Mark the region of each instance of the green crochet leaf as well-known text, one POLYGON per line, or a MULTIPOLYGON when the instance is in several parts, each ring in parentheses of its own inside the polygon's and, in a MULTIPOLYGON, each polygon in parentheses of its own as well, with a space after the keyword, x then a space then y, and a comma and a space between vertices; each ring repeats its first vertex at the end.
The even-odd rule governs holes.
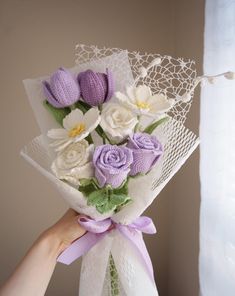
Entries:
POLYGON ((98 187, 93 179, 81 179, 80 181, 80 185, 78 190, 84 194, 86 196, 88 196, 93 192, 99 189, 99 187, 98 187))
POLYGON ((74 105, 75 107, 79 109, 84 113, 86 113, 90 108, 91 110, 91 106, 86 103, 82 101, 77 101, 74 105))
POLYGON ((157 121, 146 127, 144 131, 143 132, 150 134, 152 134, 155 129, 160 125, 169 120, 169 119, 168 115, 167 117, 165 117, 157 121))
POLYGON ((129 177, 128 179, 124 181, 124 182, 120 187, 113 189, 113 193, 119 195, 117 194, 126 195, 128 194, 128 187, 129 177))
POLYGON ((62 126, 63 126, 63 121, 64 117, 70 113, 71 112, 69 108, 64 108, 58 109, 53 106, 46 100, 43 101, 43 106, 49 111, 57 122, 62 126))
POLYGON ((126 202, 130 200, 130 197, 126 195, 122 194, 116 195, 118 194, 112 194, 111 199, 110 197, 110 202, 114 207, 115 205, 115 209, 118 206, 125 204, 126 202))
POLYGON ((111 211, 115 211, 120 210, 121 206, 125 204, 131 200, 128 194, 128 180, 124 182, 121 186, 117 188, 112 188, 109 184, 102 188, 98 186, 97 180, 93 178, 93 179, 80 179, 80 185, 78 190, 84 194, 87 198, 87 204, 90 205, 95 206, 98 212, 102 214, 111 211))
POLYGON ((108 203, 108 195, 107 195, 105 190, 103 189, 99 190, 94 191, 88 195, 88 205, 101 206, 108 203))
POLYGON ((107 213, 105 212, 113 211, 115 210, 115 206, 114 206, 108 202, 106 203, 105 204, 96 206, 97 211, 102 214, 107 213))
POLYGON ((95 128, 97 129, 95 129, 99 136, 103 138, 104 136, 105 138, 105 134, 101 126, 99 125, 95 128))

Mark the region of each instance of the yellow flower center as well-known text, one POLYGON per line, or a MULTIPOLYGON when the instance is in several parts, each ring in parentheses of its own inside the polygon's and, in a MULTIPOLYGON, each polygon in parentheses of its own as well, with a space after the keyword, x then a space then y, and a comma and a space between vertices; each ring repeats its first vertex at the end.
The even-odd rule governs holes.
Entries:
POLYGON ((69 131, 69 137, 73 138, 79 135, 84 131, 85 131, 85 125, 84 123, 80 123, 78 124, 73 128, 69 131))
POLYGON ((150 108, 150 104, 146 102, 142 101, 137 101, 136 104, 137 107, 141 109, 149 109, 150 108))

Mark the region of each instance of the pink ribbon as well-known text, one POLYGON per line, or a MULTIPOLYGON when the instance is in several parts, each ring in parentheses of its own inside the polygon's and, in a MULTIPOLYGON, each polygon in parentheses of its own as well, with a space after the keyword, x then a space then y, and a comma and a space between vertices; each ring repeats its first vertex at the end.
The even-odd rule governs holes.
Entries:
POLYGON ((139 217, 131 224, 127 225, 116 223, 110 218, 100 221, 96 221, 86 216, 79 216, 78 222, 81 226, 87 230, 87 233, 77 240, 70 245, 57 259, 57 261, 68 265, 77 259, 82 256, 87 252, 97 243, 110 231, 115 228, 125 237, 131 242, 136 249, 140 255, 147 269, 152 280, 154 281, 154 277, 152 263, 145 244, 144 242, 142 233, 152 234, 156 233, 156 229, 154 225, 152 220, 148 217, 144 216, 139 217))

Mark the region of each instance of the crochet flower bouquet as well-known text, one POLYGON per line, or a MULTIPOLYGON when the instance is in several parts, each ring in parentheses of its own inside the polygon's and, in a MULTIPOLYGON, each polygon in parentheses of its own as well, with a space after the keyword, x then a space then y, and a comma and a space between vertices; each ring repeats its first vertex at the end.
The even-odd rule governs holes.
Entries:
POLYGON ((151 219, 142 215, 169 180, 175 174, 197 146, 199 141, 194 134, 185 128, 183 124, 190 106, 196 75, 193 61, 152 54, 143 54, 117 49, 98 48, 93 46, 78 45, 76 65, 73 69, 60 68, 50 76, 37 79, 28 79, 23 82, 42 133, 22 150, 22 155, 36 168, 52 182, 72 208, 81 214, 78 222, 87 230, 86 234, 74 243, 58 257, 58 261, 69 264, 82 255, 83 257, 79 289, 82 296, 119 295, 158 295, 154 279, 152 265, 141 233, 156 233, 151 219))

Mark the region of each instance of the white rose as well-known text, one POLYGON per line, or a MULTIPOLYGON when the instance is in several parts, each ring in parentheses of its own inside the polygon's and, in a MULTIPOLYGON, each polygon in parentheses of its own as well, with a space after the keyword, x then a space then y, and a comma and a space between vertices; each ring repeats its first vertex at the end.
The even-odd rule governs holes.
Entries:
POLYGON ((107 134, 112 139, 118 142, 122 141, 124 139, 133 132, 134 128, 138 122, 137 116, 131 111, 123 106, 119 104, 113 103, 107 103, 104 107, 101 114, 101 120, 100 124, 103 129, 107 134))
POLYGON ((94 176, 93 171, 93 166, 91 161, 92 157, 92 153, 94 149, 94 145, 89 145, 86 140, 82 140, 82 141, 74 143, 69 144, 65 149, 58 153, 57 157, 52 164, 51 168, 54 174, 60 179, 66 180, 75 186, 79 186, 79 179, 84 178, 89 178, 94 176))

